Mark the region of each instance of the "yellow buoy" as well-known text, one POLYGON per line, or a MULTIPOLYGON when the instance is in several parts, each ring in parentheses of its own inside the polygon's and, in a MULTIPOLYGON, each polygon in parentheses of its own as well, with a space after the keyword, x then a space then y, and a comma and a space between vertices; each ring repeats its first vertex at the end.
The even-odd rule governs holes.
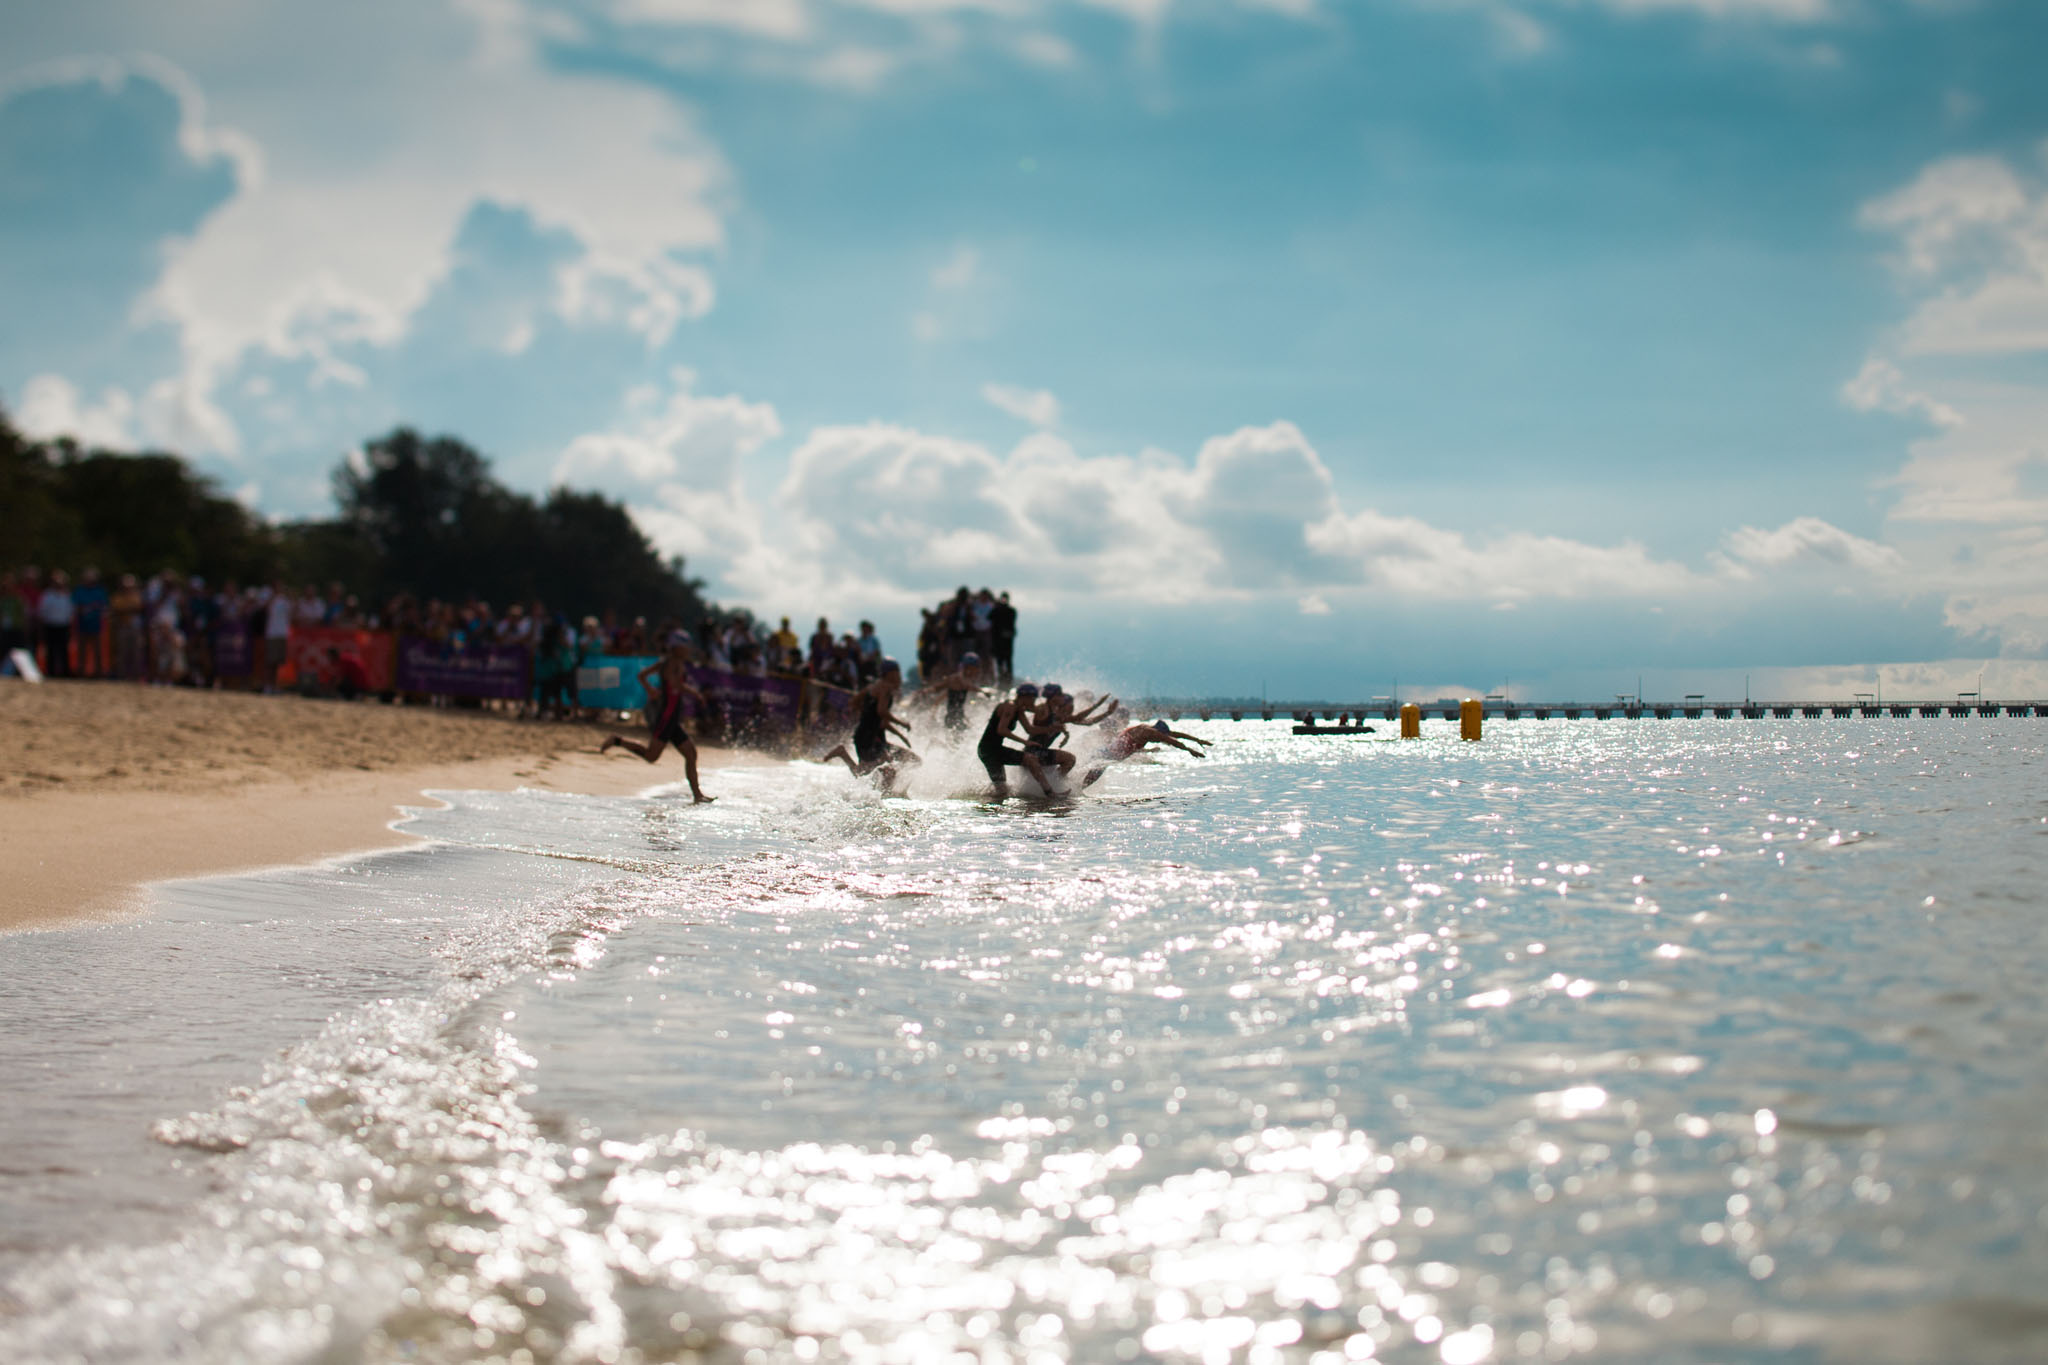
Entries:
POLYGON ((1400 732, 1403 739, 1419 738, 1420 733, 1421 710, 1418 704, 1408 703, 1400 707, 1400 732))
POLYGON ((1467 698, 1460 703, 1460 717, 1461 739, 1468 741, 1477 741, 1481 739, 1483 714, 1483 703, 1476 699, 1467 698))

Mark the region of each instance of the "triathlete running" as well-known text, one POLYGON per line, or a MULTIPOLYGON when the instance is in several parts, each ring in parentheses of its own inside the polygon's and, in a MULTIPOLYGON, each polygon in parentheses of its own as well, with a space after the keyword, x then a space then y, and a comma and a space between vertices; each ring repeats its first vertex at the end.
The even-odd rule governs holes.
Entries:
POLYGON ((689 658, 686 646, 673 644, 665 656, 639 671, 639 683, 653 698, 648 711, 650 738, 644 745, 618 735, 610 735, 600 746, 601 755, 619 746, 652 765, 671 744, 684 756, 687 781, 696 804, 715 800, 702 792, 699 781, 697 749, 682 723, 681 708, 685 698, 693 699, 700 708, 707 705, 706 697, 689 683, 687 673, 689 658), (655 692, 650 681, 659 675, 659 692, 655 692))

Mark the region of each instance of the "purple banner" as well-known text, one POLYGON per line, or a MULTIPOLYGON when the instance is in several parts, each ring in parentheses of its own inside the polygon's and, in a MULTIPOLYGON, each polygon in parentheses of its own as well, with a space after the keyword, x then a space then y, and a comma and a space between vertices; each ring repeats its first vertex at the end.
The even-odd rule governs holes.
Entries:
POLYGON ((693 666, 689 671, 691 684, 704 694, 714 714, 706 719, 728 740, 752 734, 783 734, 794 730, 798 723, 803 686, 801 680, 772 677, 755 677, 693 666))
POLYGON ((216 677, 241 678, 250 676, 255 671, 250 632, 243 621, 224 621, 216 626, 212 633, 213 659, 213 672, 216 677))
POLYGON ((460 651, 421 637, 406 637, 399 643, 395 684, 399 691, 440 695, 520 700, 528 695, 531 666, 531 653, 523 646, 474 646, 460 651))

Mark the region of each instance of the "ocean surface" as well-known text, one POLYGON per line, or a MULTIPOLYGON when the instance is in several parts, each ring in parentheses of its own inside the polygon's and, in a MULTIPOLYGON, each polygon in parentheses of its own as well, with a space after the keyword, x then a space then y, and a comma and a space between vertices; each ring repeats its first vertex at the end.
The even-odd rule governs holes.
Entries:
POLYGON ((1886 720, 1493 723, 1485 740, 1292 737, 1285 723, 1190 723, 1214 753, 1126 762, 1073 805, 972 800, 972 760, 935 755, 904 800, 811 764, 707 773, 713 807, 678 798, 456 793, 413 825, 434 843, 330 866, 164 886, 148 919, 0 940, 0 1359, 34 1361, 1445 1361, 2042 1361, 2048 1339, 2048 721, 1886 720))

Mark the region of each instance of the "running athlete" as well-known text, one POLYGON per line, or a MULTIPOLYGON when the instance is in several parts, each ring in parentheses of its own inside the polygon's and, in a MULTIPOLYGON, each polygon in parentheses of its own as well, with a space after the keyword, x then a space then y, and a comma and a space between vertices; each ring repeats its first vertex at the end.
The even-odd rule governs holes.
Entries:
POLYGON ((1171 731, 1165 720, 1158 720, 1150 725, 1136 725, 1125 728, 1112 738, 1096 762, 1085 775, 1081 784, 1084 788, 1091 785, 1105 773, 1109 765, 1130 758, 1150 744, 1164 744, 1199 757, 1205 756, 1202 750, 1192 745, 1209 743, 1189 733, 1171 731))
POLYGON ((892 657, 881 660, 879 676, 856 694, 857 719, 852 736, 852 752, 842 743, 822 756, 818 761, 844 760, 856 778, 880 770, 884 791, 893 794, 900 764, 922 762, 907 746, 909 728, 893 715, 892 707, 902 683, 901 667, 892 657), (906 741, 903 747, 888 743, 892 733, 906 741))
MULTIPOLYGON (((1072 696, 1055 683, 1047 683, 1041 690, 1039 704, 1025 716, 1025 755, 1043 765, 1054 765, 1062 777, 1070 773, 1077 763, 1077 755, 1061 746, 1070 725, 1090 725, 1098 723, 1103 717, 1095 714, 1096 706, 1101 706, 1105 715, 1115 698, 1105 698, 1084 713, 1076 713, 1072 696)), ((1058 794, 1051 787, 1047 786, 1048 794, 1058 794)))
POLYGON ((1053 789, 1040 760, 1025 750, 1009 747, 1005 742, 1038 698, 1038 688, 1028 683, 1017 686, 1014 697, 1000 701, 992 711, 977 747, 977 755, 989 774, 997 800, 1006 799, 1009 793, 1005 769, 1010 766, 1023 766, 1045 791, 1050 793, 1053 789))
POLYGON ((931 680, 924 687, 927 692, 945 692, 944 725, 954 734, 964 733, 968 727, 966 704, 968 697, 981 689, 982 673, 979 656, 971 652, 962 656, 959 665, 951 672, 931 680))
POLYGON ((660 689, 651 708, 650 739, 644 745, 617 735, 608 736, 598 752, 607 754, 614 746, 626 749, 651 765, 660 757, 666 746, 672 745, 683 754, 688 783, 695 803, 707 803, 715 799, 704 794, 699 783, 697 748, 681 723, 681 705, 686 696, 702 707, 708 704, 704 695, 689 683, 687 675, 689 656, 686 645, 672 644, 665 656, 640 671, 639 680, 644 690, 651 690, 650 681, 658 675, 660 689))

